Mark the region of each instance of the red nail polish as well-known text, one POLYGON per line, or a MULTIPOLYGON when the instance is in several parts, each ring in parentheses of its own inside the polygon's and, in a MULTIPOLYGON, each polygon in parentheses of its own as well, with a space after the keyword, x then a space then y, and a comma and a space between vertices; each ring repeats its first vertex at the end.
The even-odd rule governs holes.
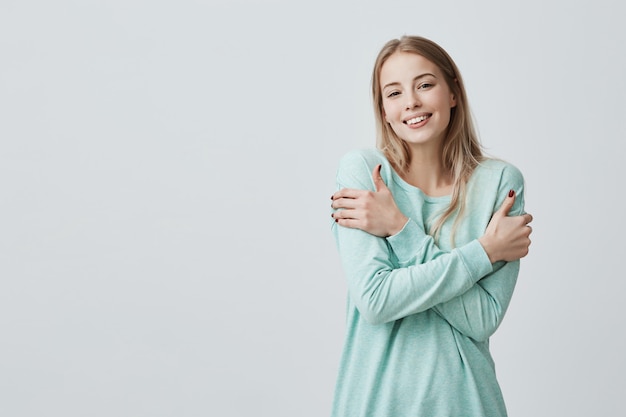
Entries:
POLYGON ((508 196, 511 197, 515 196, 514 195, 514 191, 512 188, 509 192, 508 196))

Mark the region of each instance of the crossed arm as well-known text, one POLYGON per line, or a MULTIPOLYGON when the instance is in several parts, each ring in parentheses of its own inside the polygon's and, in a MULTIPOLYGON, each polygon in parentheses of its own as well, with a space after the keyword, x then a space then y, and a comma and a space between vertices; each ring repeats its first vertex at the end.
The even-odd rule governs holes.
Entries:
POLYGON ((332 195, 332 208, 337 209, 332 215, 339 227, 336 231, 342 257, 348 273, 352 296, 364 317, 374 323, 386 322, 431 308, 460 332, 476 340, 485 340, 496 330, 509 304, 517 277, 520 259, 528 254, 531 214, 507 216, 515 201, 515 194, 509 194, 499 210, 495 212, 483 236, 467 245, 447 253, 439 249, 428 235, 399 211, 391 194, 380 177, 380 167, 376 166, 372 175, 376 191, 344 188, 332 195), (414 254, 410 259, 399 259, 400 269, 378 255, 395 248, 401 252, 414 254), (363 262, 363 252, 375 255, 363 262), (366 246, 351 248, 356 240, 366 246), (404 240, 395 236, 411 236, 404 240))

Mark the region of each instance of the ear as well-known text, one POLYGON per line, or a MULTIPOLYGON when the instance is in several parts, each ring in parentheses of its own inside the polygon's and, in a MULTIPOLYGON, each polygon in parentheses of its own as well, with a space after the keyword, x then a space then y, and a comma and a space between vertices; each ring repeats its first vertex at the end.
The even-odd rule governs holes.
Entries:
MULTIPOLYGON (((452 108, 456 107, 457 103, 455 95, 451 91, 450 98, 450 108, 452 108)), ((454 81, 458 89, 458 79, 456 78, 455 77, 454 81)))

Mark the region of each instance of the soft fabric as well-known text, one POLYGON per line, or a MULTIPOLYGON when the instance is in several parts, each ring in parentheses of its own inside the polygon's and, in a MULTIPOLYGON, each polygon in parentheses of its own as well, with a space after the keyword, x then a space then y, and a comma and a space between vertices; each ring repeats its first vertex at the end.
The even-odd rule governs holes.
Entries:
POLYGON ((382 164, 381 176, 391 191, 399 208, 410 219, 401 232, 388 238, 377 237, 360 230, 339 226, 333 221, 332 227, 348 286, 346 334, 339 369, 332 412, 334 417, 505 417, 506 410, 489 349, 489 338, 500 325, 513 293, 519 270, 519 261, 491 264, 478 238, 483 235, 493 213, 499 208, 511 189, 516 191, 515 204, 509 215, 523 214, 523 177, 518 169, 504 161, 489 159, 481 163, 474 171, 468 184, 466 211, 455 232, 455 247, 451 246, 450 236, 454 219, 446 221, 437 243, 426 233, 438 214, 449 205, 450 197, 431 197, 401 179, 380 151, 368 149, 349 152, 341 159, 337 174, 337 187, 375 190, 371 172, 378 163, 382 164))

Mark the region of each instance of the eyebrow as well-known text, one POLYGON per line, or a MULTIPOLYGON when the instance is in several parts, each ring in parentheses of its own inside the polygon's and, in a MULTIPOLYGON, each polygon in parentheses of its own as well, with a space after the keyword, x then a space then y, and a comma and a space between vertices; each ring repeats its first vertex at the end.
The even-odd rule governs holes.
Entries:
MULTIPOLYGON (((430 73, 425 73, 417 76, 413 79, 414 82, 421 78, 428 76, 431 76, 435 78, 436 79, 437 78, 434 74, 430 73)), ((399 85, 401 83, 397 82, 391 82, 382 87, 381 91, 391 86, 399 85)))

